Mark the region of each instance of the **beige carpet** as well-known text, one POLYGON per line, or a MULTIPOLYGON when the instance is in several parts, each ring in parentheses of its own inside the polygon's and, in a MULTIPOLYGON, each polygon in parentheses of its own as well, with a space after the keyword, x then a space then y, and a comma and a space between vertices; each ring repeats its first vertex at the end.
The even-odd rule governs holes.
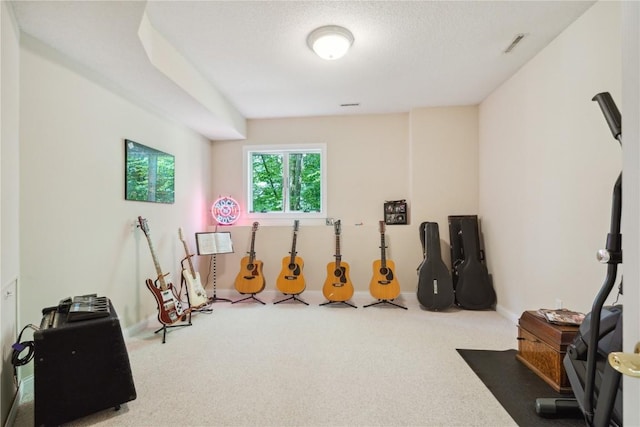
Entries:
MULTIPOLYGON (((362 308, 363 304, 374 302, 367 293, 357 293, 352 300, 357 309, 341 305, 318 306, 325 301, 320 292, 305 292, 300 296, 309 306, 292 301, 274 305, 283 296, 274 292, 265 292, 257 296, 268 304, 219 302, 213 305, 213 314, 194 314, 192 326, 168 331, 166 344, 161 344, 161 334, 153 335, 159 325, 153 322, 141 333, 126 340, 138 398, 116 411, 109 409, 75 421, 70 425, 129 426, 510 426, 517 425, 459 355, 455 348, 502 350, 516 347, 516 326, 493 311, 471 311, 452 309, 443 313, 421 310, 413 293, 404 294, 395 302, 407 306, 408 310, 385 305, 362 308)), ((33 401, 20 404, 15 426, 33 426, 33 401)), ((240 299, 236 292, 224 295, 217 295, 240 299)))

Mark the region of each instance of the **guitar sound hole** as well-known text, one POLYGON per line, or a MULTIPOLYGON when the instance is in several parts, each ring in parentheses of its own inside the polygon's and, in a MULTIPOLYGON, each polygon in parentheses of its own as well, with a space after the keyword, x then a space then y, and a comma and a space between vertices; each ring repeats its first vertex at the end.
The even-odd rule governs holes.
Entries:
POLYGON ((380 268, 380 274, 384 276, 386 276, 388 274, 389 270, 388 268, 380 268))
POLYGON ((250 271, 254 270, 254 264, 247 264, 247 269, 250 271))
POLYGON ((297 264, 293 263, 288 265, 288 269, 292 271, 297 269, 297 264))
POLYGON ((342 271, 341 269, 338 269, 334 270, 334 276, 337 277, 341 277, 342 275, 342 271))

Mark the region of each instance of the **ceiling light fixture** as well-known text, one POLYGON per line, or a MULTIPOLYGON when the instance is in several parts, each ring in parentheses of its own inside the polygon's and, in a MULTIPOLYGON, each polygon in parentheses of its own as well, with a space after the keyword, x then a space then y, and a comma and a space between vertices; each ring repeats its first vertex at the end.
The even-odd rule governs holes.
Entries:
POLYGON ((345 28, 333 25, 330 25, 317 28, 311 32, 307 38, 307 44, 317 55, 326 60, 334 60, 343 57, 355 40, 351 32, 345 28))

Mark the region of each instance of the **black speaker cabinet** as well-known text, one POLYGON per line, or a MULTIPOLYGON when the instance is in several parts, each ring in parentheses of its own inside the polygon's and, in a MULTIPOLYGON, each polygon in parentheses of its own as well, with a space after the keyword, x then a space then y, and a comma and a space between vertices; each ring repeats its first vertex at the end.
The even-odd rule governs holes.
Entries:
POLYGON ((478 219, 477 215, 453 215, 448 217, 450 243, 452 276, 454 288, 457 283, 457 267, 465 258, 465 253, 462 232, 462 224, 464 220, 473 223, 474 235, 472 236, 467 236, 466 238, 476 240, 476 248, 478 248, 478 252, 476 254, 478 260, 484 260, 484 252, 481 250, 478 225, 478 219))
POLYGON ((34 333, 34 395, 35 405, 34 416, 35 426, 45 426, 58 425, 109 408, 119 409, 121 404, 135 399, 136 395, 128 355, 117 315, 108 299, 108 314, 100 313, 100 317, 91 318, 91 312, 86 312, 87 316, 75 321, 79 317, 70 318, 67 313, 55 307, 43 310, 43 317, 39 331, 34 333))

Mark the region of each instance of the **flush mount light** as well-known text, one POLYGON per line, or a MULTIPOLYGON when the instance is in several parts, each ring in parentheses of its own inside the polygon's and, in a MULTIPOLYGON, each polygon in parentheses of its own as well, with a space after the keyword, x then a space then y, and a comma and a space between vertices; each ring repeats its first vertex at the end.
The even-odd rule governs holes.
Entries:
POLYGON ((318 28, 311 32, 307 38, 307 44, 317 55, 326 60, 333 60, 338 59, 345 55, 348 50, 353 43, 354 38, 351 32, 345 28, 333 25, 329 25, 318 28))

